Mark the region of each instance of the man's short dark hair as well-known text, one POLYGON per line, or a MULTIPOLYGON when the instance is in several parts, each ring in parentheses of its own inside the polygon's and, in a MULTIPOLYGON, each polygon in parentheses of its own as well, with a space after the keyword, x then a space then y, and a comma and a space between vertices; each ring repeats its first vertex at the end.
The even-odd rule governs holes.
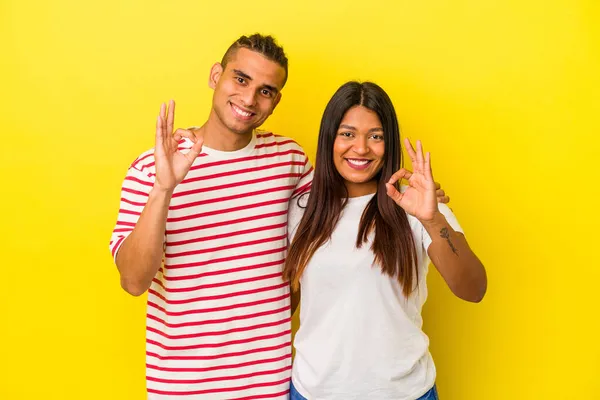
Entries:
POLYGON ((235 41, 228 49, 224 55, 221 64, 224 70, 229 61, 234 57, 238 49, 245 48, 258 53, 283 67, 285 71, 285 76, 284 85, 287 80, 288 74, 288 60, 282 47, 278 45, 275 39, 269 35, 266 36, 256 33, 250 36, 242 36, 235 41))

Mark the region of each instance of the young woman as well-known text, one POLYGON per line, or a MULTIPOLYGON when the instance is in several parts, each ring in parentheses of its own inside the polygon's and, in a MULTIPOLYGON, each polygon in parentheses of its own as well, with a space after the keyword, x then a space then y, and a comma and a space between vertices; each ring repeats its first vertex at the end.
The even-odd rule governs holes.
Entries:
POLYGON ((402 157, 398 122, 392 102, 380 87, 372 83, 349 82, 340 87, 326 107, 320 129, 314 178, 310 193, 290 205, 288 225, 291 241, 283 276, 291 281, 293 290, 300 290, 302 302, 299 328, 294 343, 296 353, 292 373, 291 399, 392 399, 397 400, 438 399, 435 384, 436 370, 428 348, 429 340, 422 330, 421 310, 427 296, 426 276, 430 259, 455 295, 468 301, 479 302, 486 292, 487 281, 484 267, 469 247, 455 216, 445 204, 438 204, 429 153, 423 154, 421 142, 416 141, 416 151, 406 138, 405 144, 414 169, 407 186, 400 187, 399 183, 410 175, 401 167, 402 157))

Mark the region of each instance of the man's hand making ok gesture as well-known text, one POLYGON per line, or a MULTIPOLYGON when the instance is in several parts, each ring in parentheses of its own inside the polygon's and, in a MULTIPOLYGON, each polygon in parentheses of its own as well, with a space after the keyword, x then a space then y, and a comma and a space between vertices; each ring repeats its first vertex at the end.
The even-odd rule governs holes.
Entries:
POLYGON ((203 142, 203 138, 198 138, 188 152, 184 154, 178 148, 179 141, 181 140, 183 131, 179 129, 173 134, 175 108, 175 102, 171 100, 168 107, 163 103, 161 107, 156 126, 156 138, 154 154, 156 173, 156 177, 155 188, 168 192, 172 192, 177 185, 184 179, 196 158, 201 153, 203 142))

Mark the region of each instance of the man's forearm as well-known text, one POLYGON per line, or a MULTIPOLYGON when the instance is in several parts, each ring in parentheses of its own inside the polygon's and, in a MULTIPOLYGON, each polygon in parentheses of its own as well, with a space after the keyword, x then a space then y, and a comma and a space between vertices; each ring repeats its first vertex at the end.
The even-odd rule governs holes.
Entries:
POLYGON ((141 295, 150 287, 152 280, 161 266, 164 251, 163 244, 169 205, 173 191, 165 191, 155 187, 150 191, 148 200, 132 233, 125 239, 116 256, 116 264, 120 273, 122 289, 135 296, 141 295))

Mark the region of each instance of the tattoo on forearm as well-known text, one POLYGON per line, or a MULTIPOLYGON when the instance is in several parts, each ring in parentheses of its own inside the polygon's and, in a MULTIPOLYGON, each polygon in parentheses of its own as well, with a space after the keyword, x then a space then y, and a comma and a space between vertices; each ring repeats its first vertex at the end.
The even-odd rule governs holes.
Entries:
POLYGON ((458 255, 458 251, 457 250, 450 240, 449 235, 450 237, 448 229, 445 227, 443 228, 442 228, 440 232, 440 236, 446 240, 454 253, 458 255))

